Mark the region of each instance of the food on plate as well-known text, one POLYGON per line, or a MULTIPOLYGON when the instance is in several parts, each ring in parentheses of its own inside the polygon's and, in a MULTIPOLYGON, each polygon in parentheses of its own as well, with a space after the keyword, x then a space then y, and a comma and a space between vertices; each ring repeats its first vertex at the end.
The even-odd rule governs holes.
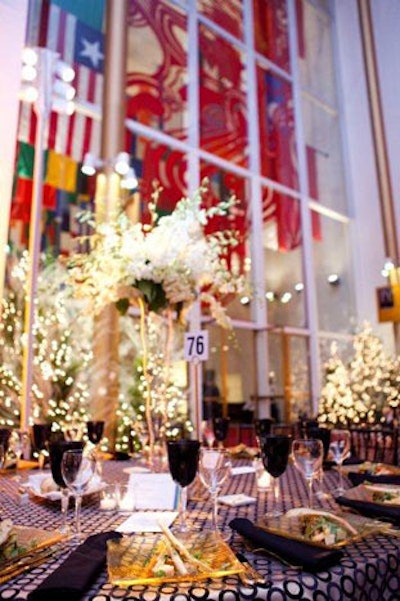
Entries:
POLYGON ((379 463, 374 463, 367 461, 359 465, 358 470, 361 473, 366 473, 374 475, 389 475, 399 473, 399 470, 392 466, 379 463))
POLYGON ((44 478, 40 484, 40 491, 42 494, 46 494, 54 492, 57 492, 59 489, 58 485, 56 484, 51 476, 47 476, 49 477, 44 478))
POLYGON ((400 504, 400 487, 396 488, 380 488, 372 486, 364 486, 372 495, 372 502, 379 503, 398 505, 400 504))
POLYGON ((303 537, 311 542, 331 546, 344 541, 358 534, 358 531, 346 520, 329 512, 319 511, 303 508, 290 510, 286 515, 292 517, 296 516, 299 521, 301 533, 303 537))
POLYGON ((8 519, 0 521, 0 563, 14 558, 23 553, 28 549, 18 544, 15 530, 13 524, 12 520, 8 519))

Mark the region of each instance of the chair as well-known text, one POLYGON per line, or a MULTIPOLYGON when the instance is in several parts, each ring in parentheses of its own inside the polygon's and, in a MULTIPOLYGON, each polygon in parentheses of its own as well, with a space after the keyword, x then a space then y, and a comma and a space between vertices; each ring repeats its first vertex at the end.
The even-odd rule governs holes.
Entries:
POLYGON ((351 455, 361 461, 367 461, 398 465, 398 432, 396 429, 382 428, 374 428, 353 427, 349 428, 351 437, 351 455))

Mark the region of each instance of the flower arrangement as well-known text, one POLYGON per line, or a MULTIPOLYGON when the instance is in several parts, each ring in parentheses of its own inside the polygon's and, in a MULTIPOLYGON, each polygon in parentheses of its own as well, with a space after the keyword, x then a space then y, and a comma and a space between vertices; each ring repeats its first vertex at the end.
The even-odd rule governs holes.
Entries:
POLYGON ((141 298, 150 311, 159 312, 165 309, 174 309, 179 316, 197 299, 209 305, 211 314, 221 326, 229 327, 230 323, 221 301, 225 297, 244 291, 245 281, 238 268, 228 266, 228 250, 237 244, 237 233, 229 230, 206 234, 205 227, 214 216, 227 215, 236 202, 235 196, 209 208, 204 208, 201 203, 208 184, 204 181, 193 197, 180 200, 170 215, 160 217, 157 212, 157 201, 161 190, 156 190, 149 205, 150 224, 132 223, 125 214, 120 214, 111 222, 97 224, 93 222, 94 233, 91 237, 91 253, 73 255, 68 263, 75 296, 89 299, 96 315, 108 304, 115 303, 121 312, 125 312, 134 298, 141 298))

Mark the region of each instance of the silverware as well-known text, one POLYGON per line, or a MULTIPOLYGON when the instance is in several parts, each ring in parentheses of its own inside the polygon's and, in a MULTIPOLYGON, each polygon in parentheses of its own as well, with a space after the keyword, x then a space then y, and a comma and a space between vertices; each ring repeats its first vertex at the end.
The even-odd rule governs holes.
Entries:
POLYGON ((237 552, 236 555, 237 558, 243 566, 244 566, 245 570, 244 574, 239 574, 245 584, 266 584, 266 580, 250 563, 246 557, 243 553, 237 552))

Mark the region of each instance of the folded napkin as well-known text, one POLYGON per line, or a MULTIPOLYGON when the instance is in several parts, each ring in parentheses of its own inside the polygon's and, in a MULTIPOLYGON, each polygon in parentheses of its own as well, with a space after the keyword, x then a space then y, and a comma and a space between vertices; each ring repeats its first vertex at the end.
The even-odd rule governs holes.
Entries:
POLYGON ((350 499, 342 496, 335 499, 338 504, 352 509, 361 514, 372 518, 389 521, 396 525, 400 525, 400 507, 387 504, 387 505, 372 503, 372 502, 355 499, 350 499))
POLYGON ((349 472, 347 475, 354 487, 366 481, 371 483, 382 484, 389 484, 400 485, 400 474, 383 474, 377 475, 366 472, 361 473, 357 472, 349 472))
POLYGON ((229 524, 229 526, 250 541, 257 547, 261 547, 268 551, 281 557, 285 561, 296 566, 302 567, 305 571, 314 572, 322 571, 335 564, 343 557, 342 551, 338 550, 323 549, 303 542, 289 539, 285 537, 274 534, 254 525, 251 521, 245 518, 235 518, 229 524))
POLYGON ((33 591, 28 596, 28 601, 76 601, 80 599, 104 567, 106 562, 107 546, 107 540, 114 538, 120 538, 121 534, 114 532, 105 532, 88 537, 86 541, 70 554, 63 564, 60 566, 33 591))

